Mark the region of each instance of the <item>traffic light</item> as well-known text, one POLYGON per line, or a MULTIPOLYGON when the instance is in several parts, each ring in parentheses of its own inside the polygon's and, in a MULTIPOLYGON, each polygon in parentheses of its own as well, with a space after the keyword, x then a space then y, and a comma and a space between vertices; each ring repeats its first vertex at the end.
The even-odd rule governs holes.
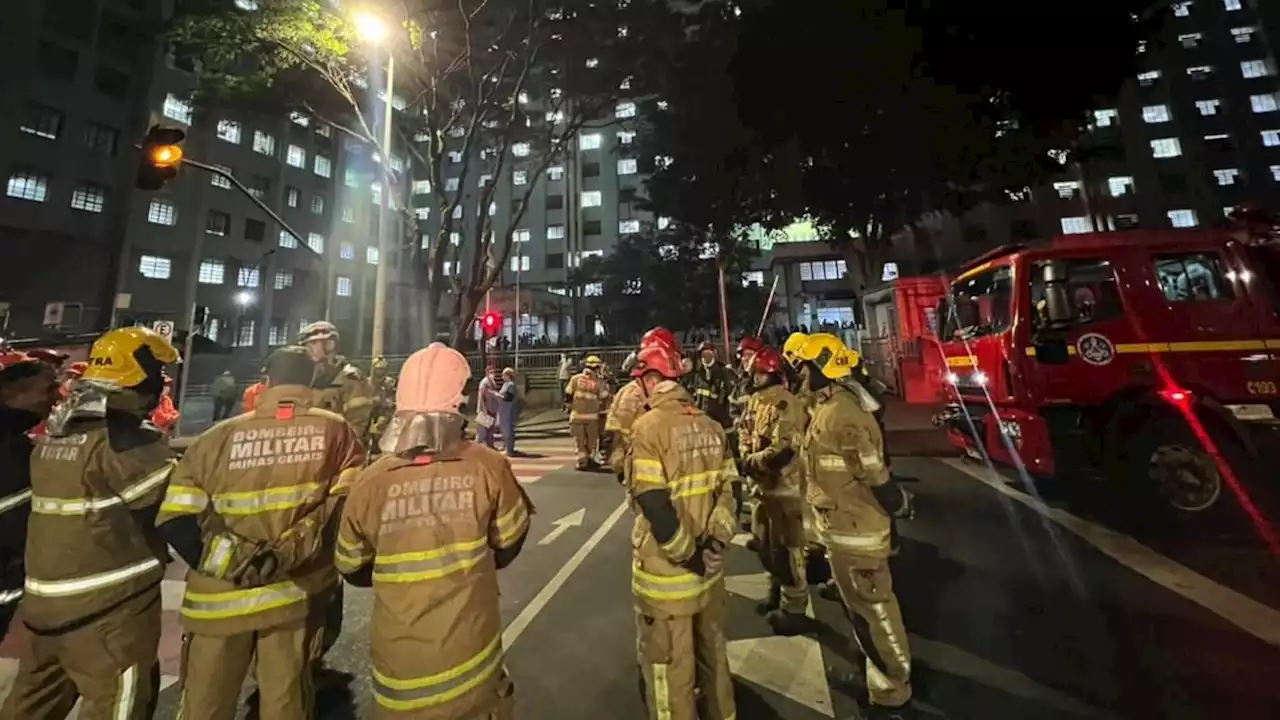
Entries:
POLYGON ((151 191, 160 190, 167 183, 177 177, 183 158, 183 152, 181 144, 185 138, 185 132, 175 128, 167 128, 156 125, 151 127, 141 145, 136 182, 136 187, 143 190, 151 191))
POLYGON ((502 323, 502 318, 500 314, 496 312, 486 312, 480 316, 480 323, 482 331, 484 337, 488 338, 496 336, 501 329, 502 323))

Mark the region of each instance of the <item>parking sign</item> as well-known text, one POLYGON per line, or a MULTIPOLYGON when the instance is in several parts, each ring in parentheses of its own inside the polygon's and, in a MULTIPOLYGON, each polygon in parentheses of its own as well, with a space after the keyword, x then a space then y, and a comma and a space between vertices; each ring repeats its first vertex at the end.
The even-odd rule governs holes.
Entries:
POLYGON ((160 335, 168 341, 172 342, 175 325, 172 321, 158 320, 153 322, 152 327, 153 331, 160 335))

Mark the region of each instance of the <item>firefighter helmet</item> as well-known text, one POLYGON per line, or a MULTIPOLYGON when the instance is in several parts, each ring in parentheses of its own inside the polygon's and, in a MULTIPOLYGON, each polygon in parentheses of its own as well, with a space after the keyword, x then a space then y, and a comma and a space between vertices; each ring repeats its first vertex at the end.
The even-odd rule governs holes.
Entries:
POLYGON ((82 377, 89 364, 83 361, 79 361, 71 364, 65 369, 67 373, 75 377, 82 377))
POLYGON ((90 351, 88 365, 81 379, 86 381, 121 389, 138 386, 151 377, 159 376, 162 366, 179 362, 180 357, 175 347, 158 333, 144 327, 127 327, 109 331, 95 341, 90 351))
POLYGON ((793 367, 805 362, 813 364, 826 378, 834 380, 846 378, 851 374, 850 351, 837 336, 826 333, 810 334, 794 353, 794 358, 787 360, 793 367))
POLYGON ((69 354, 64 352, 46 348, 34 348, 26 353, 30 358, 59 368, 64 361, 69 358, 69 354))
POLYGON ((668 379, 676 379, 682 376, 685 371, 682 365, 682 356, 673 348, 661 345, 654 345, 642 349, 637 356, 637 361, 630 373, 632 377, 640 377, 649 372, 656 372, 668 379))
POLYGON ((298 336, 298 344, 303 345, 316 340, 323 340, 332 339, 336 341, 340 339, 340 335, 338 330, 335 325, 327 321, 316 321, 302 328, 298 336))
POLYGON ((783 371, 784 367, 781 355, 777 350, 769 347, 764 347, 757 352, 752 362, 751 367, 752 372, 774 374, 778 374, 783 371))
POLYGON ((5 348, 0 348, 0 374, 14 367, 25 364, 39 362, 38 360, 23 352, 5 348))
POLYGON ((600 357, 596 355, 588 355, 584 361, 584 365, 588 368, 597 368, 603 363, 600 357))
POLYGON ((789 364, 795 365, 799 362, 794 358, 809 336, 805 333, 795 332, 788 336, 783 345, 781 353, 785 361, 789 364))
POLYGON ((737 348, 737 353, 741 354, 746 351, 758 352, 765 347, 763 342, 758 336, 744 336, 739 342, 737 348))
POLYGON ((465 386, 471 375, 470 367, 465 357, 459 351, 437 342, 410 355, 402 366, 396 389, 396 410, 403 412, 426 413, 441 412, 456 413, 463 402, 465 386))
POLYGON ((641 349, 649 347, 656 344, 674 349, 678 353, 682 353, 682 346, 680 342, 672 332, 666 328, 658 326, 648 331, 642 336, 640 347, 641 349))

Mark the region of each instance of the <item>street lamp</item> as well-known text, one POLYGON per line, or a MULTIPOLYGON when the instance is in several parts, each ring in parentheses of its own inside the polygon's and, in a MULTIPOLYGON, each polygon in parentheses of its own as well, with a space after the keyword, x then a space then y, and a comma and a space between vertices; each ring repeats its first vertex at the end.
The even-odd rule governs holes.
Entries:
POLYGON ((254 301, 255 297, 253 293, 247 291, 243 291, 236 294, 233 299, 234 301, 242 310, 254 301))
MULTIPOLYGON (((382 184, 379 195, 380 217, 377 236, 378 260, 375 271, 375 291, 371 351, 374 358, 383 357, 384 350, 389 232, 389 198, 392 188, 390 165, 392 134, 391 129, 394 89, 394 56, 388 46, 382 134, 382 142, 379 150, 382 184)), ((388 35, 387 26, 378 16, 365 11, 358 11, 352 15, 353 24, 361 37, 373 46, 381 45, 388 35)))

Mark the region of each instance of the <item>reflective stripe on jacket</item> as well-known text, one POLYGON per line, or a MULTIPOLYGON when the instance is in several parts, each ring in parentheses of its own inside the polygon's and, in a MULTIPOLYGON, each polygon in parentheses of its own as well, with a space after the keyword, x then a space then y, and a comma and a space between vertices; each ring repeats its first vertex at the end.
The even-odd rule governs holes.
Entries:
POLYGON ((255 410, 226 421, 205 432, 190 445, 166 494, 158 522, 163 523, 182 515, 198 515, 202 531, 203 553, 199 566, 189 569, 181 614, 187 631, 218 636, 270 629, 306 617, 309 598, 332 589, 337 579, 332 566, 332 546, 324 543, 324 529, 334 522, 338 501, 364 462, 364 450, 350 425, 340 415, 312 406, 313 393, 303 386, 278 386, 264 391, 255 410), (234 572, 256 553, 269 548, 281 564, 276 576, 262 579, 261 586, 237 587, 234 572))
POLYGON ((63 436, 41 436, 31 459, 32 482, 31 511, 22 614, 25 623, 39 630, 57 630, 113 607, 150 588, 157 593, 168 551, 149 521, 147 510, 160 503, 173 468, 171 454, 161 435, 141 425, 141 419, 120 418, 76 420, 69 424, 63 436))
POLYGON ((516 547, 528 532, 532 508, 505 458, 489 448, 462 440, 442 453, 417 457, 385 456, 367 468, 356 481, 344 511, 334 558, 339 571, 348 574, 371 570, 375 597, 370 633, 375 697, 379 705, 390 710, 415 712, 414 718, 451 718, 481 716, 492 707, 501 676, 502 646, 495 551, 516 547))
POLYGON ((609 390, 607 385, 604 381, 593 374, 584 371, 570 378, 565 389, 570 405, 570 420, 591 420, 598 419, 605 406, 605 402, 609 396, 609 390))
POLYGON ((633 554, 632 588, 639 604, 672 615, 692 615, 704 609, 709 590, 723 579, 719 574, 705 578, 683 567, 704 538, 713 537, 728 545, 734 535, 733 502, 729 486, 736 474, 722 427, 695 407, 688 393, 674 381, 660 383, 649 400, 650 409, 632 425, 628 478, 628 489, 633 499, 649 492, 666 492, 680 517, 680 527, 671 539, 660 544, 643 514, 638 512, 632 534, 633 554))

